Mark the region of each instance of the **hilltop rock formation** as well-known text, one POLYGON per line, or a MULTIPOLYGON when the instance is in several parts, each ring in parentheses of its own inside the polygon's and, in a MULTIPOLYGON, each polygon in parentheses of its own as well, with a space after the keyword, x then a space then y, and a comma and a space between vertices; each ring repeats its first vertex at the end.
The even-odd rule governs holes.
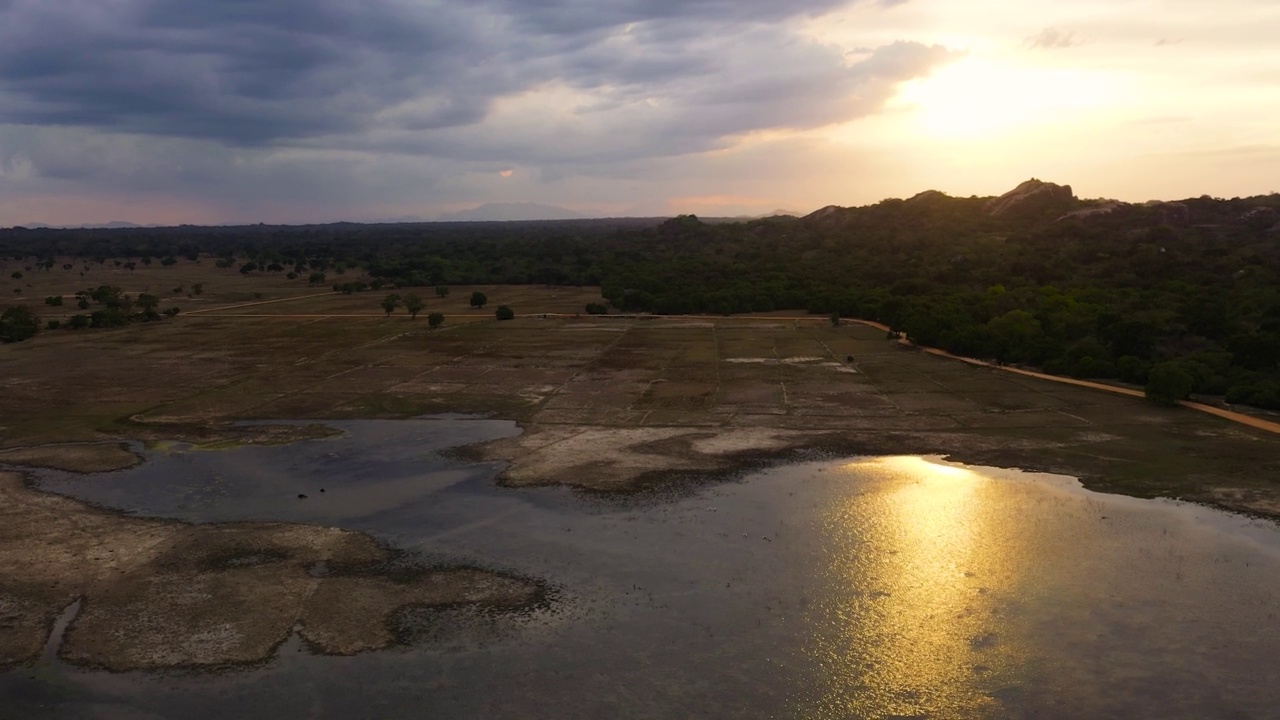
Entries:
POLYGON ((905 201, 908 203, 917 204, 930 202, 930 201, 950 198, 945 193, 935 190, 927 190, 917 194, 905 201))
POLYGON ((1033 178, 1017 186, 1014 190, 987 202, 985 209, 989 215, 997 217, 1016 212, 1021 213, 1033 214, 1053 209, 1060 213, 1069 208, 1075 197, 1070 186, 1044 182, 1033 178))
POLYGON ((1103 204, 1070 212, 1058 218, 1056 222, 1060 222, 1072 220, 1088 220, 1112 214, 1115 210, 1127 204, 1116 201, 1110 201, 1103 204))
POLYGON ((829 205, 813 212, 808 215, 804 216, 803 220, 808 220, 813 221, 825 219, 845 209, 839 206, 833 205, 829 205))

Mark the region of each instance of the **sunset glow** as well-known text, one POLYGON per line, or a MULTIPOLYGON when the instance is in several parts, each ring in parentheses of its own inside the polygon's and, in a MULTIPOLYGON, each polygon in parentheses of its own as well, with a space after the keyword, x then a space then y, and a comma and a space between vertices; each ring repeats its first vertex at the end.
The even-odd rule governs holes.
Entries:
POLYGON ((290 16, 316 18, 305 29, 207 0, 172 18, 145 0, 124 0, 98 12, 66 16, 54 4, 17 1, 0 10, 0 225, 27 223, 305 222, 438 216, 449 209, 491 203, 542 203, 588 214, 757 214, 783 208, 804 212, 829 204, 858 205, 933 188, 961 195, 1002 193, 1032 175, 1072 185, 1081 196, 1132 199, 1263 194, 1280 189, 1280 44, 1280 6, 1258 0, 1166 0, 1104 3, 809 0, 798 3, 560 4, 373 2, 340 7, 317 0, 289 0, 290 16), (70 41, 84 53, 62 52, 70 41))

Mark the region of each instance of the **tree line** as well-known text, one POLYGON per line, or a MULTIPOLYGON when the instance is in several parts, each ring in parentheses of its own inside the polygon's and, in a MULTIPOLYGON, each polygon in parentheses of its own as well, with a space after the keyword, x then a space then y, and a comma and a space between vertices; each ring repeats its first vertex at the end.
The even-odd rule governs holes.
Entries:
POLYGON ((72 254, 103 262, 195 252, 235 263, 253 262, 258 273, 274 265, 323 285, 326 275, 357 267, 367 271, 370 282, 334 285, 343 292, 474 284, 599 285, 607 303, 620 312, 729 314, 789 309, 883 322, 914 341, 964 355, 1039 367, 1053 373, 1147 385, 1155 378, 1174 396, 1189 393, 1224 395, 1227 400, 1280 410, 1280 195, 1227 199, 1203 197, 1162 204, 1130 205, 1070 200, 993 215, 987 198, 956 198, 926 192, 915 198, 820 212, 808 218, 772 218, 740 223, 712 223, 688 215, 666 220, 533 223, 467 223, 428 225, 190 228, 138 231, 0 231, 0 253, 41 259, 72 254))

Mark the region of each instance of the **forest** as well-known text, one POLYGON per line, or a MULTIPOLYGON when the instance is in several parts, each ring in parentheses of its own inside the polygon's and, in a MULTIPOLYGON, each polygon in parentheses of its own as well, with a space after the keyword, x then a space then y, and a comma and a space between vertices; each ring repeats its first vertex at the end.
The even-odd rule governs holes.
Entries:
POLYGON ((1280 195, 1227 199, 1206 197, 1170 202, 1138 204, 1076 199, 1067 188, 1033 180, 1003 198, 956 198, 932 191, 857 208, 828 207, 804 218, 781 217, 739 222, 707 221, 694 217, 498 223, 140 228, 100 230, 0 229, 0 254, 48 267, 64 256, 95 262, 165 262, 177 257, 208 258, 246 273, 287 272, 313 284, 330 268, 364 268, 376 288, 480 284, 598 285, 613 311, 673 314, 728 314, 788 309, 883 322, 913 341, 953 352, 1082 378, 1107 379, 1145 385, 1156 378, 1172 400, 1194 394, 1225 396, 1226 402, 1280 410, 1280 195))

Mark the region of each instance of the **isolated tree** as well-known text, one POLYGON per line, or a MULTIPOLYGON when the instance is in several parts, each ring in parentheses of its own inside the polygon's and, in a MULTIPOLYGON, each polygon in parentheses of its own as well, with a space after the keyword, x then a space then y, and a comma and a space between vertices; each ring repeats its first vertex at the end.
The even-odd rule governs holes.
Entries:
POLYGON ((6 309, 0 316, 0 342, 18 342, 34 336, 40 329, 40 322, 35 312, 25 305, 19 305, 6 309))
POLYGON ((424 301, 417 295, 412 293, 404 295, 403 302, 406 309, 410 314, 412 319, 416 319, 417 314, 425 307, 424 301))
POLYGON ((436 312, 431 312, 428 316, 428 323, 430 328, 434 329, 439 327, 445 321, 445 317, 442 313, 436 312))
POLYGON ((496 319, 500 321, 513 319, 515 315, 514 311, 509 307, 505 305, 500 305, 495 312, 496 319))
POLYGON ((23 273, 20 271, 14 271, 11 275, 11 279, 19 279, 19 280, 23 278, 23 273))
POLYGON ((437 296, 442 298, 448 296, 449 292, 449 287, 442 285, 436 287, 435 291, 437 296))
POLYGON ((194 295, 201 295, 203 292, 203 283, 194 283, 192 287, 192 291, 194 295))
POLYGON ((832 312, 829 318, 830 324, 834 327, 838 327, 841 323, 841 316, 839 312, 832 312))
POLYGON ((1147 399, 1159 404, 1172 405, 1187 398, 1194 387, 1194 378, 1178 363, 1174 361, 1167 361, 1156 365, 1151 369, 1148 375, 1148 381, 1144 389, 1147 399))
POLYGON ((487 297, 483 292, 475 291, 471 294, 470 301, 470 306, 476 308, 482 308, 487 302, 487 297))
POLYGON ((161 265, 165 267, 169 267, 177 263, 177 259, 172 256, 167 256, 161 260, 161 265))
POLYGON ((239 272, 246 275, 257 270, 259 266, 254 262, 250 261, 245 263, 240 267, 239 272))
POLYGON ((393 293, 386 296, 380 303, 385 312, 387 317, 401 304, 401 296, 395 293, 393 293))
POLYGON ((141 293, 136 300, 136 305, 144 312, 149 312, 154 310, 160 302, 160 298, 155 295, 148 293, 141 293))
POLYGON ((59 295, 54 296, 50 296, 45 298, 45 304, 51 306, 63 306, 63 297, 59 295))
POLYGON ((309 275, 308 282, 310 286, 324 285, 326 277, 324 272, 313 272, 309 275))
POLYGON ((607 306, 600 303, 587 303, 584 310, 589 314, 594 315, 602 315, 608 312, 607 306))

